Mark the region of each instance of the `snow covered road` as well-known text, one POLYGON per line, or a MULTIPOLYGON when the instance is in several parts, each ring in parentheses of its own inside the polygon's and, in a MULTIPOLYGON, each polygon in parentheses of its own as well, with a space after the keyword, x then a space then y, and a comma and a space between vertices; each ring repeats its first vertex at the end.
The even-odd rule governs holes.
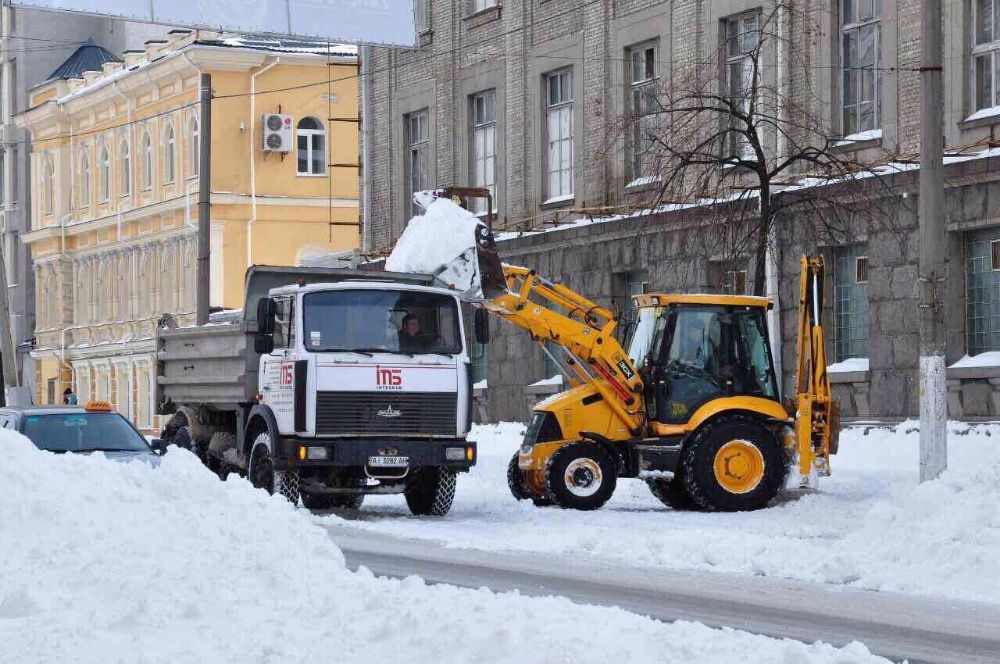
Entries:
POLYGON ((353 570, 362 565, 378 575, 402 578, 414 574, 431 583, 442 583, 473 588, 487 587, 496 592, 517 591, 530 596, 562 596, 577 602, 613 606, 665 621, 695 621, 712 626, 725 626, 768 636, 845 645, 860 640, 873 652, 897 662, 948 664, 991 664, 1000 661, 1000 605, 952 600, 918 598, 897 593, 838 588, 800 582, 707 573, 640 569, 576 560, 569 564, 563 557, 551 558, 537 554, 487 552, 443 547, 427 541, 400 539, 330 524, 328 529, 353 570))
POLYGON ((1000 603, 1000 426, 950 424, 949 449, 951 470, 941 479, 922 485, 917 484, 918 436, 915 422, 894 427, 844 430, 840 453, 833 458, 833 477, 823 479, 818 493, 789 498, 766 510, 751 513, 715 514, 671 511, 658 502, 638 480, 622 480, 614 497, 604 509, 585 513, 537 507, 512 500, 506 485, 505 466, 519 443, 520 425, 506 424, 478 427, 480 458, 473 472, 460 478, 453 511, 444 519, 410 518, 400 497, 390 496, 369 497, 361 513, 316 517, 322 522, 408 539, 429 539, 450 548, 542 554, 570 564, 578 561, 623 565, 641 569, 703 571, 821 583, 839 587, 895 591, 926 596, 1000 603))

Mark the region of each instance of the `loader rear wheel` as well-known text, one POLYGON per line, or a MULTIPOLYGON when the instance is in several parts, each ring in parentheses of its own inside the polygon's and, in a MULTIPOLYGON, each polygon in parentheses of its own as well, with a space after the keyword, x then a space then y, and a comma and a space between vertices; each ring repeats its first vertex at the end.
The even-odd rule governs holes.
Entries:
POLYGON ((700 428, 685 445, 681 461, 681 479, 685 489, 696 506, 709 511, 744 511, 764 508, 780 491, 784 485, 788 470, 785 451, 773 433, 752 417, 740 414, 731 414, 719 417, 700 428))
POLYGON ((554 452, 547 461, 545 473, 545 487, 549 498, 560 507, 587 511, 598 509, 604 505, 614 492, 617 478, 617 467, 611 456, 595 442, 580 441, 567 444, 554 452))
POLYGON ((690 510, 695 506, 690 496, 687 492, 682 482, 678 477, 673 480, 659 479, 648 479, 646 482, 654 496, 658 499, 665 505, 675 510, 690 510))

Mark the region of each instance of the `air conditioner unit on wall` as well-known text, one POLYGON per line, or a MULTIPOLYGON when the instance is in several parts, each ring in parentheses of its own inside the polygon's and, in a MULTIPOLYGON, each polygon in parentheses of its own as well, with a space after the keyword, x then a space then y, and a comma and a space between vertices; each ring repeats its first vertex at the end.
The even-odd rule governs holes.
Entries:
POLYGON ((262 151, 269 152, 289 153, 292 148, 292 117, 288 115, 276 114, 262 114, 262 151))

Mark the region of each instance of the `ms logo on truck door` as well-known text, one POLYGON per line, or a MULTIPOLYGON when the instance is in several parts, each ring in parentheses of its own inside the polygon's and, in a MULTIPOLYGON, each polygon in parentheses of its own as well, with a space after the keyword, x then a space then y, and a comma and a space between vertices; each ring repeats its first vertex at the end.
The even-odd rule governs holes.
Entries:
POLYGON ((389 368, 376 365, 375 369, 376 375, 376 389, 381 390, 402 390, 403 377, 401 369, 395 368, 389 368))
POLYGON ((280 367, 280 385, 291 385, 293 382, 293 363, 282 363, 280 367))

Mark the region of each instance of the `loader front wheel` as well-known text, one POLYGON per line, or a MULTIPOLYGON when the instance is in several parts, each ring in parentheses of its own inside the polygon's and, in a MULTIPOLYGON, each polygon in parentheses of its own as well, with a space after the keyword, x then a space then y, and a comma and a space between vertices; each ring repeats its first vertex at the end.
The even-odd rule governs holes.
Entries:
POLYGON ((696 506, 709 511, 746 511, 764 508, 782 490, 788 470, 785 452, 773 433, 752 417, 740 414, 730 414, 713 420, 698 430, 685 445, 681 460, 681 479, 687 493, 696 506))
POLYGON ((531 499, 534 495, 528 486, 523 472, 518 465, 519 458, 519 454, 515 453, 508 464, 507 473, 507 479, 509 488, 514 498, 519 501, 524 500, 531 499))
POLYGON ((598 509, 604 505, 614 492, 617 478, 617 466, 609 454, 595 442, 580 441, 567 444, 554 452, 547 461, 545 473, 545 486, 549 498, 560 507, 587 511, 598 509))

